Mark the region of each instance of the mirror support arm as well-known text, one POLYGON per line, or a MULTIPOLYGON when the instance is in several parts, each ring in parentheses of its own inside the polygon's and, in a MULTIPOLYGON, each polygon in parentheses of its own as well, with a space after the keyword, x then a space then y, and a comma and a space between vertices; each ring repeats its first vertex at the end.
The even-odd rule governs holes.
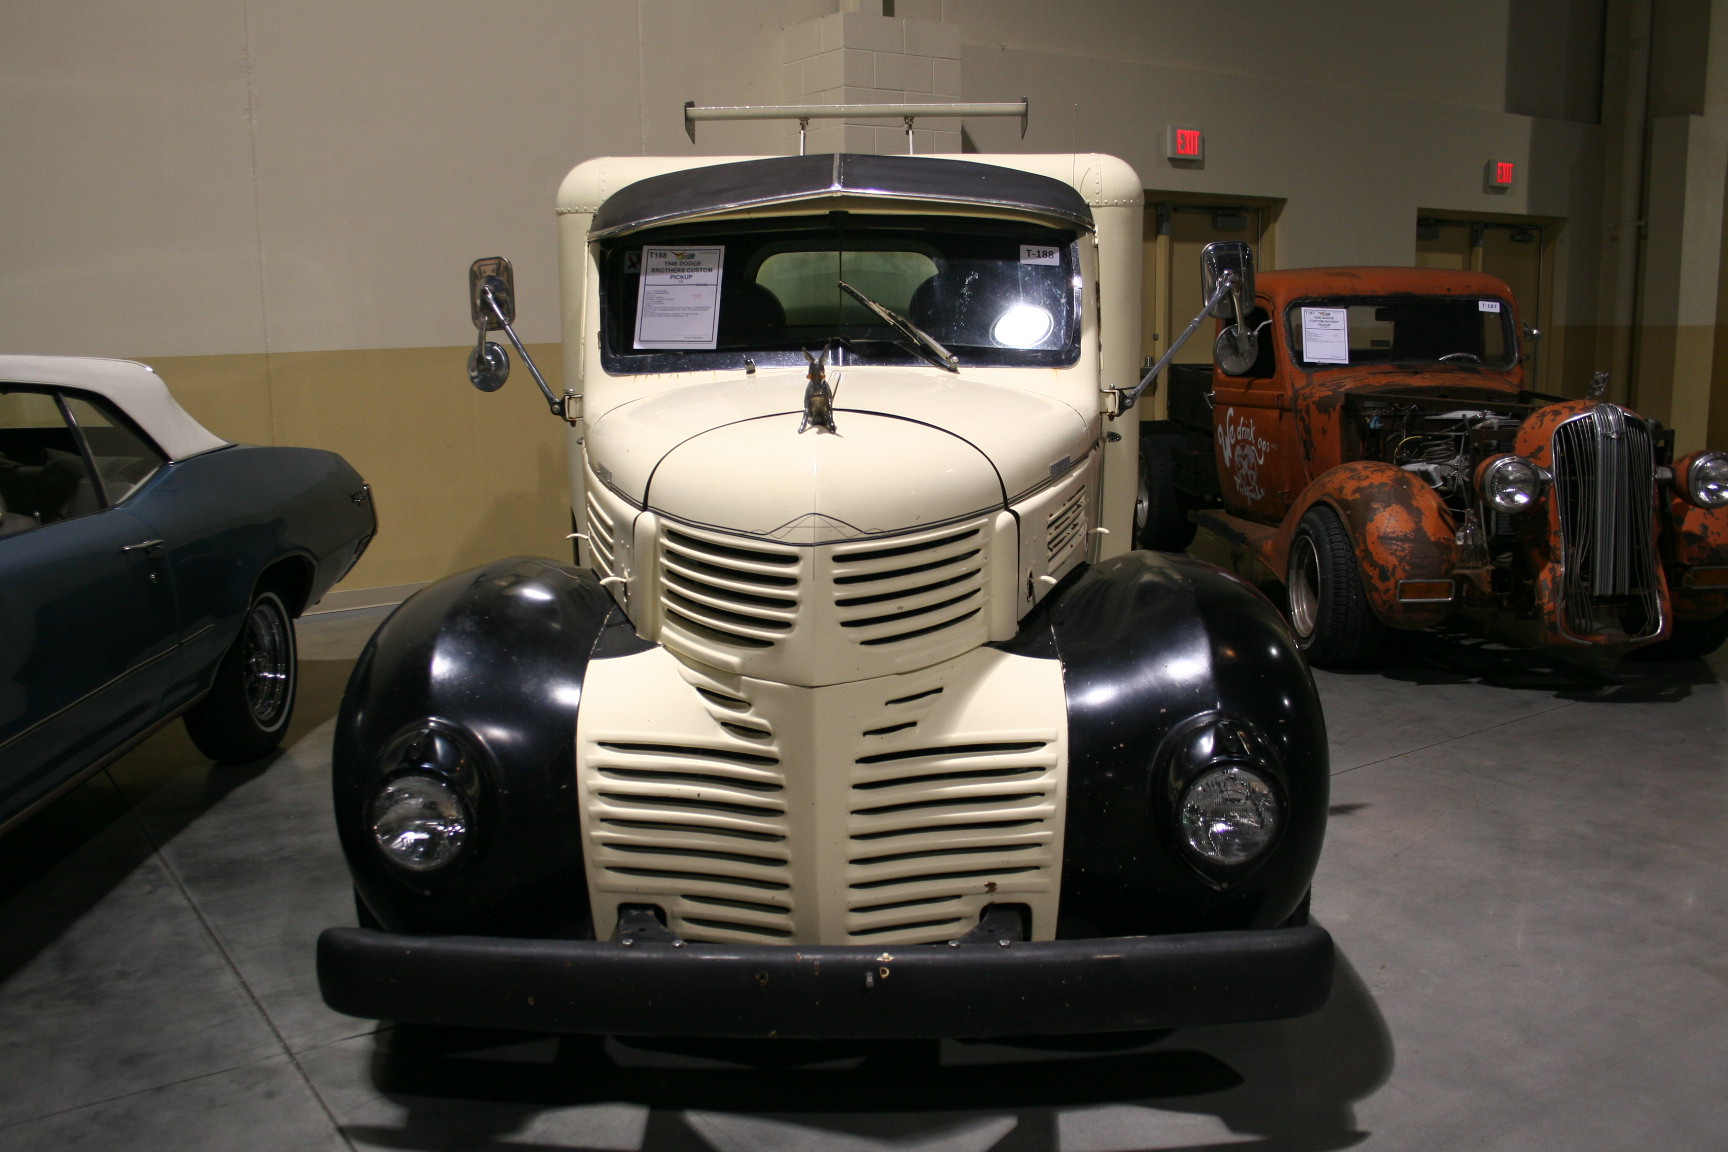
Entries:
POLYGON ((1212 295, 1200 311, 1135 387, 1129 390, 1113 389, 1117 394, 1118 404, 1112 418, 1120 417, 1132 409, 1146 390, 1166 368, 1176 354, 1197 329, 1202 321, 1236 284, 1236 275, 1232 272, 1227 272, 1219 278, 1212 295))
POLYGON ((497 319, 503 330, 525 363, 554 415, 561 417, 565 416, 565 403, 563 399, 555 396, 545 381, 530 355, 496 300, 491 286, 483 284, 479 289, 487 307, 497 319))

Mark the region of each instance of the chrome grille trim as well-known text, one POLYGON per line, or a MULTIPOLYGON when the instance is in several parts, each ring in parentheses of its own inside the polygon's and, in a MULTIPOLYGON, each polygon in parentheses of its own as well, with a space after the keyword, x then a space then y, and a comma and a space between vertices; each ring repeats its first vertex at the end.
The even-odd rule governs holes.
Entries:
POLYGON ((1653 520, 1655 502, 1654 449, 1648 425, 1615 405, 1603 403, 1560 424, 1552 434, 1550 449, 1560 532, 1562 576, 1558 586, 1561 619, 1567 631, 1577 637, 1623 632, 1630 639, 1643 639, 1659 632, 1663 623, 1653 520))

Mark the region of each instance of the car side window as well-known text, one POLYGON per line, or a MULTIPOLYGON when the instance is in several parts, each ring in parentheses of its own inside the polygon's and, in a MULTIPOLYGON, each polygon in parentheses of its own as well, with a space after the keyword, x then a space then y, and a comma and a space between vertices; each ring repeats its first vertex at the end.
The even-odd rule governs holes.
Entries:
POLYGON ((118 504, 139 488, 166 463, 166 458, 116 413, 107 401, 68 393, 63 394, 67 409, 83 437, 108 504, 118 504))
POLYGON ((9 535, 101 510, 106 505, 79 447, 77 437, 54 393, 0 387, 0 535, 9 535))

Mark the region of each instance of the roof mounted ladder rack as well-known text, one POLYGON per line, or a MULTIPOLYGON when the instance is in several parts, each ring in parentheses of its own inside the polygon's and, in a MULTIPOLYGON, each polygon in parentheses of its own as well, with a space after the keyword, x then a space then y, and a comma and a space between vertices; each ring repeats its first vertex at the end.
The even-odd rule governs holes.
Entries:
POLYGON ((1029 111, 1029 100, 1023 96, 1018 102, 931 104, 859 104, 748 106, 697 106, 692 100, 684 104, 685 127, 691 141, 695 143, 695 125, 697 121, 797 119, 799 126, 799 155, 804 155, 808 124, 812 119, 901 118, 905 125, 908 155, 913 154, 913 124, 918 117, 1018 117, 1021 122, 1021 138, 1025 136, 1029 111))

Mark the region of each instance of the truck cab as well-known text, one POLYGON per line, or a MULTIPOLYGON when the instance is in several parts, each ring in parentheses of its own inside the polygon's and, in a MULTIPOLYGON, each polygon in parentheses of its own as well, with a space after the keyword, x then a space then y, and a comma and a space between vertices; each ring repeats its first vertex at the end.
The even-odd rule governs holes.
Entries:
MULTIPOLYGON (((923 1036, 1090 1032, 1296 1015, 1320 1006, 1330 985, 1331 940, 1305 916, 1327 810, 1325 726, 1306 667, 1272 606, 1245 582, 1201 562, 1134 549, 1138 428, 1118 416, 1138 352, 1140 181, 1122 161, 1100 156, 840 156, 594 159, 573 169, 560 191, 566 393, 544 397, 569 428, 576 564, 516 557, 446 579, 412 598, 382 627, 358 665, 337 727, 334 803, 363 925, 324 933, 319 970, 329 1003, 358 1016, 569 1031, 688 1035, 923 1036)), ((496 389, 509 358, 484 332, 511 324, 500 260, 475 266, 473 383, 496 389)))

